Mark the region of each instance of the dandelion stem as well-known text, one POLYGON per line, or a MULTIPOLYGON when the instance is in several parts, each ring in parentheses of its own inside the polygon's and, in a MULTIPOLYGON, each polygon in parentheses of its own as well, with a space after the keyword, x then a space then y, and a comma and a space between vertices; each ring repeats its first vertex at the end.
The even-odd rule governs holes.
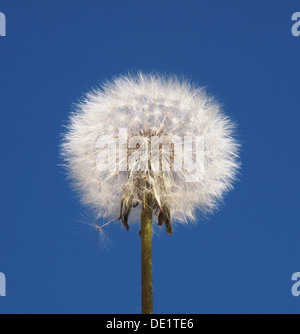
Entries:
POLYGON ((152 216, 153 210, 147 203, 148 201, 146 196, 144 207, 141 211, 141 261, 142 295, 142 314, 153 314, 153 285, 152 262, 152 216))

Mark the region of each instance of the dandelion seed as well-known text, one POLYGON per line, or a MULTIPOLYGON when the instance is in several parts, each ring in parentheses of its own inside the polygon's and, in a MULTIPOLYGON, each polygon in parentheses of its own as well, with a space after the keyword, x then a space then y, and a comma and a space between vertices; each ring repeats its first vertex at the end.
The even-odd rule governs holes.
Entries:
POLYGON ((108 234, 106 227, 112 223, 116 221, 117 220, 113 220, 108 222, 101 225, 97 224, 97 219, 91 214, 87 212, 80 212, 80 217, 77 221, 93 230, 97 231, 99 244, 99 248, 107 249, 111 245, 112 241, 108 234))

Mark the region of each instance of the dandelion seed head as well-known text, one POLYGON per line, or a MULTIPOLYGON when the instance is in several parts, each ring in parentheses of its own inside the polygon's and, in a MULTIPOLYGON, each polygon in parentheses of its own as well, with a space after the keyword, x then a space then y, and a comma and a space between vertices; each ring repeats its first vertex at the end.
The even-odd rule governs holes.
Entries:
MULTIPOLYGON (((232 121, 223 114, 220 104, 206 94, 205 89, 194 87, 188 82, 172 77, 163 77, 159 75, 147 75, 140 73, 136 76, 120 76, 87 94, 71 116, 64 138, 61 151, 70 177, 83 202, 95 211, 98 217, 114 219, 120 215, 120 203, 124 204, 125 211, 130 207, 131 211, 129 221, 131 223, 139 220, 139 215, 143 202, 143 193, 151 193, 154 208, 168 208, 172 217, 172 221, 185 223, 194 221, 198 212, 204 214, 210 213, 217 209, 225 194, 232 189, 239 166, 239 145, 234 135, 235 127, 232 121), (123 171, 118 167, 128 163, 137 147, 134 145, 121 152, 117 144, 117 158, 114 165, 110 158, 115 153, 113 148, 108 148, 109 156, 104 162, 110 167, 104 172, 97 167, 97 158, 99 154, 99 143, 104 145, 99 138, 106 135, 112 136, 118 144, 120 128, 126 128, 128 132, 128 144, 138 135, 144 138, 150 146, 153 136, 176 136, 180 138, 199 136, 204 137, 204 169, 203 176, 199 182, 187 182, 185 177, 187 172, 184 167, 181 171, 153 171, 135 172, 131 170, 123 171)), ((131 162, 138 171, 140 166, 147 163, 150 154, 146 154, 131 162)), ((174 154, 163 155, 165 165, 174 163, 174 154)))

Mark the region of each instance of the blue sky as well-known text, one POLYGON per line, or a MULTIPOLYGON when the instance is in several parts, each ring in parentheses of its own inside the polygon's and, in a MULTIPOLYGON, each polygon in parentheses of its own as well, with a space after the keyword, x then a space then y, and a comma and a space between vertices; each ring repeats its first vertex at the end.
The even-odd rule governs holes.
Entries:
POLYGON ((159 313, 300 313, 300 298, 291 296, 292 274, 300 271, 299 184, 300 39, 291 35, 292 13, 300 11, 300 1, 259 0, 251 1, 174 1, 54 0, 49 2, 36 0, 18 1, 1 0, 0 9, 7 17, 7 37, 0 37, 1 184, 0 243, 0 272, 5 273, 7 281, 7 297, 0 297, 0 313, 140 313, 140 241, 137 227, 127 232, 118 225, 110 226, 108 232, 113 242, 109 250, 100 249, 97 234, 77 221, 84 210, 65 178, 59 157, 60 136, 72 105, 83 93, 116 75, 139 70, 183 75, 199 85, 205 85, 210 93, 223 103, 225 112, 238 123, 239 138, 243 146, 240 181, 226 198, 223 207, 207 221, 199 219, 197 224, 191 227, 177 226, 172 237, 165 234, 154 238, 154 312, 159 313))

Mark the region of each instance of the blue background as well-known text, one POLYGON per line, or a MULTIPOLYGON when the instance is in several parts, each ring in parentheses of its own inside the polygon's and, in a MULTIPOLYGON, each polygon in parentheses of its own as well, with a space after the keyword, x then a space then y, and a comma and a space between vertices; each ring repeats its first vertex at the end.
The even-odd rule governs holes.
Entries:
POLYGON ((238 130, 243 147, 241 156, 243 167, 234 191, 226 197, 224 207, 207 221, 201 220, 193 227, 177 226, 172 238, 164 233, 154 239, 154 311, 158 313, 300 313, 300 298, 291 296, 292 274, 300 270, 299 185, 300 38, 291 34, 291 15, 300 10, 300 1, 240 1, 236 0, 178 1, 161 0, 141 1, 87 0, 17 1, 1 0, 0 9, 7 17, 7 37, 0 37, 1 185, 0 238, 0 271, 7 275, 7 297, 0 297, 0 313, 140 313, 140 241, 137 228, 126 231, 117 224, 109 226, 108 231, 113 243, 108 251, 99 247, 97 232, 80 223, 78 218, 84 210, 68 183, 60 163, 58 145, 72 105, 83 93, 116 75, 139 70, 184 75, 199 85, 203 85, 224 104, 224 109, 239 125, 238 130))

